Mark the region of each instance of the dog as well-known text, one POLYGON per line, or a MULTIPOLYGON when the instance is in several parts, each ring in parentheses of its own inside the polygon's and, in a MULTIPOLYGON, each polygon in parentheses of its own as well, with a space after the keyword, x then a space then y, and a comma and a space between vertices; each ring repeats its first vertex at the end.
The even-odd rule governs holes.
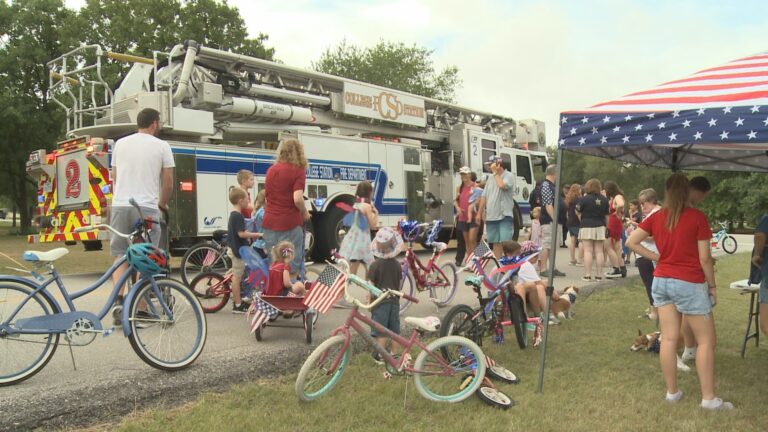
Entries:
MULTIPOLYGON (((657 331, 649 334, 643 334, 641 330, 638 330, 638 334, 634 339, 634 341, 630 348, 630 351, 636 352, 644 349, 649 352, 660 353, 661 332, 657 331)), ((684 363, 679 355, 677 355, 677 369, 686 372, 690 371, 690 367, 684 363)))
POLYGON ((580 289, 574 286, 568 286, 560 296, 558 300, 552 302, 551 312, 560 319, 570 319, 573 315, 571 308, 575 302, 580 289))

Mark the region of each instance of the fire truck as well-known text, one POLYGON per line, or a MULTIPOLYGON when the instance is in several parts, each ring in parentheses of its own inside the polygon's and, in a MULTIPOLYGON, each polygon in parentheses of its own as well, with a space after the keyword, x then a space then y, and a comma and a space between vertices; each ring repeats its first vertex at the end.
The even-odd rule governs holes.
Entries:
POLYGON ((546 165, 544 124, 539 121, 514 119, 374 85, 229 52, 186 41, 167 52, 155 51, 151 59, 110 52, 97 45, 81 46, 48 63, 52 96, 66 113, 66 139, 49 152, 43 149, 30 154, 26 171, 38 181, 38 233, 29 237, 31 243, 83 241, 87 249, 98 249, 106 234, 98 231, 74 232, 77 228, 101 222, 107 218, 112 191, 108 160, 115 140, 135 132, 138 111, 152 107, 161 113, 161 138, 169 142, 175 159, 175 184, 170 206, 170 248, 174 255, 226 226, 229 212, 228 189, 236 185, 235 173, 244 168, 254 172, 257 180, 252 196, 263 187, 266 170, 274 161, 278 141, 291 137, 302 141, 308 161, 305 201, 313 215, 307 229, 318 258, 339 245, 344 232, 342 221, 344 212, 336 203, 353 203, 356 184, 366 179, 372 183, 382 226, 395 224, 401 218, 424 220, 443 219, 450 234, 454 211, 452 203, 459 183, 458 168, 468 165, 481 179, 488 171, 483 162, 498 154, 515 177, 515 235, 530 222, 529 195, 535 186, 534 171, 546 165), (104 80, 107 65, 112 62, 128 62, 127 71, 114 86, 104 80))

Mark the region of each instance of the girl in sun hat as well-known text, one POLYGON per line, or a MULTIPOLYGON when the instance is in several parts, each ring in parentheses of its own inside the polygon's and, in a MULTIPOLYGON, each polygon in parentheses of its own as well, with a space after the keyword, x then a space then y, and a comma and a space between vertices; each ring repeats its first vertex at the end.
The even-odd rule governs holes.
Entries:
MULTIPOLYGON (((393 229, 389 227, 380 228, 370 246, 371 252, 376 258, 375 262, 369 267, 368 278, 372 284, 382 290, 400 290, 401 268, 396 258, 400 252, 403 244, 401 236, 393 229)), ((400 329, 399 306, 399 297, 390 297, 371 310, 372 320, 380 324, 394 333, 399 335, 400 329)), ((388 337, 377 333, 376 329, 372 327, 371 336, 375 338, 380 346, 385 349, 388 337)), ((373 351, 373 358, 378 364, 383 364, 378 351, 373 351)), ((394 352, 397 344, 392 340, 392 351, 394 352)))

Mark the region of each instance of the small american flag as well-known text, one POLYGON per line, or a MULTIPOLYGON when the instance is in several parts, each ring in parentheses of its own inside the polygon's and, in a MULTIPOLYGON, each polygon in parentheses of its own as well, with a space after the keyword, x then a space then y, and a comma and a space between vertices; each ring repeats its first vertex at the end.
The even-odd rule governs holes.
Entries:
POLYGON ((492 358, 487 355, 485 356, 486 362, 486 367, 489 368, 490 368, 496 365, 497 363, 492 358))
POLYGON ((334 267, 329 265, 321 273, 307 296, 305 297, 303 302, 307 307, 316 309, 320 313, 326 313, 342 294, 347 281, 346 275, 338 270, 334 267))
POLYGON ((485 258, 489 258, 493 256, 493 253, 486 242, 480 242, 476 247, 474 251, 467 257, 466 261, 470 266, 475 274, 481 275, 482 261, 485 258))
POLYGON ((209 249, 207 251, 202 263, 203 266, 209 266, 213 264, 216 259, 218 255, 218 253, 214 251, 209 249))
POLYGON ((249 313, 253 313, 253 317, 251 321, 251 333, 254 333, 256 330, 270 319, 276 318, 280 312, 279 310, 270 304, 258 297, 256 297, 253 302, 249 310, 249 313))

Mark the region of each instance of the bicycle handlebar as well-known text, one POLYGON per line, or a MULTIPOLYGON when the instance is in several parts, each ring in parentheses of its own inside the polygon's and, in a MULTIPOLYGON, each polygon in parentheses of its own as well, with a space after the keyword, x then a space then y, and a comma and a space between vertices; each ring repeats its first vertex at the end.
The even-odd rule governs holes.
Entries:
POLYGON ((332 266, 341 272, 347 275, 347 281, 351 282, 369 291, 373 295, 378 297, 370 303, 364 303, 352 296, 349 292, 349 283, 345 284, 344 289, 344 296, 345 300, 362 309, 370 310, 388 298, 398 296, 417 304, 419 300, 398 290, 382 290, 369 283, 358 276, 353 274, 349 274, 348 269, 349 267, 347 261, 341 258, 336 258, 339 265, 335 265, 329 262, 328 265, 332 266))

